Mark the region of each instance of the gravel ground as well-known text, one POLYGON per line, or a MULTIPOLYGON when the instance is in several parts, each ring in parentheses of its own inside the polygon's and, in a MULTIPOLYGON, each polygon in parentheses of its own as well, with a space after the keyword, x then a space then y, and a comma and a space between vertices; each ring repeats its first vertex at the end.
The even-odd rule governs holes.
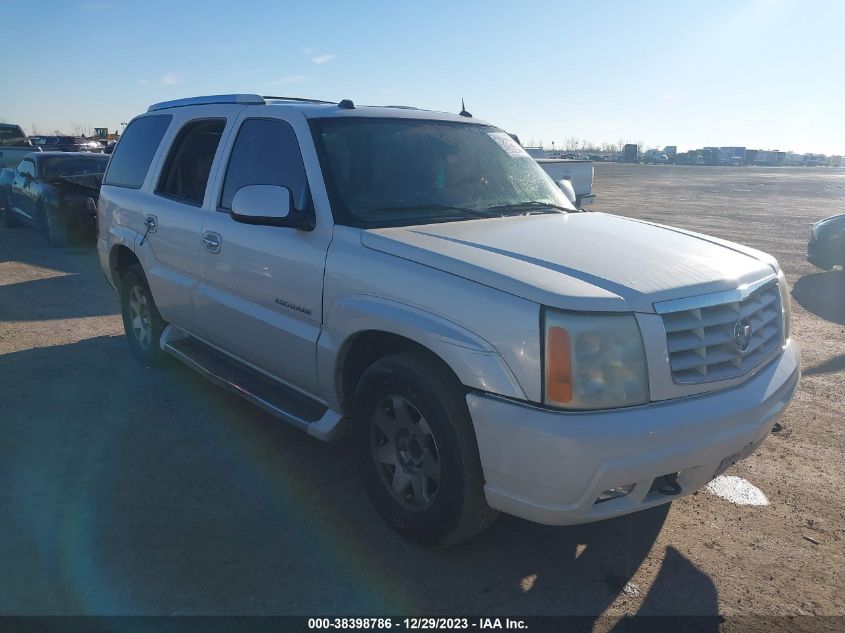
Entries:
POLYGON ((845 406, 845 273, 819 273, 803 259, 811 222, 845 210, 845 170, 722 168, 596 164, 595 209, 676 225, 751 245, 777 255, 793 288, 793 331, 803 349, 803 380, 781 426, 756 453, 725 474, 746 479, 764 494, 770 505, 738 505, 706 491, 657 509, 603 523, 567 528, 543 527, 503 515, 489 532, 448 551, 426 551, 401 541, 377 518, 358 482, 347 443, 324 445, 281 423, 179 365, 153 372, 134 365, 123 338, 117 298, 103 280, 92 243, 58 251, 29 229, 0 230, 0 535, 0 614, 365 614, 384 613, 567 614, 624 616, 632 614, 845 615, 843 411, 845 406))

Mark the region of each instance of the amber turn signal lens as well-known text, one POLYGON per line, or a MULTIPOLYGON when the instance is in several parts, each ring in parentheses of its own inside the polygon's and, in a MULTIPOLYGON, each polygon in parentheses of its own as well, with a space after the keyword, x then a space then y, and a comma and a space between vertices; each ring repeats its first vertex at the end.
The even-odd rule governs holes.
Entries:
POLYGON ((570 402, 573 397, 573 383, 571 359, 571 343, 568 331, 562 328, 553 326, 548 329, 547 346, 547 375, 546 380, 547 396, 549 400, 562 404, 570 402))

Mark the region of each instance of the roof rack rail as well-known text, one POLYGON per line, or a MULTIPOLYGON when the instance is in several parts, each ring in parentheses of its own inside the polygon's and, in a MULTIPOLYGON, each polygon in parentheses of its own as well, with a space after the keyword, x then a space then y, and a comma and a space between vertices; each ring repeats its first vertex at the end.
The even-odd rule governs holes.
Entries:
POLYGON ((169 101, 154 104, 148 107, 148 112, 171 108, 195 105, 222 104, 266 104, 265 99, 261 96, 253 94, 227 94, 223 95, 218 95, 200 96, 169 101))
POLYGON ((264 96, 263 98, 266 100, 279 100, 299 102, 309 103, 328 104, 334 105, 338 102, 329 101, 307 98, 294 97, 280 96, 264 96))

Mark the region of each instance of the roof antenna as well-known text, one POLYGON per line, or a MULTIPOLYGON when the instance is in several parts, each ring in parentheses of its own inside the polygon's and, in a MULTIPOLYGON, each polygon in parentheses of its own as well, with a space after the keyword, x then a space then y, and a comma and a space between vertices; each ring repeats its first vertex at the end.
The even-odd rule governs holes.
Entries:
POLYGON ((472 118, 472 114, 465 110, 464 100, 462 97, 462 108, 459 114, 459 116, 465 117, 472 118))

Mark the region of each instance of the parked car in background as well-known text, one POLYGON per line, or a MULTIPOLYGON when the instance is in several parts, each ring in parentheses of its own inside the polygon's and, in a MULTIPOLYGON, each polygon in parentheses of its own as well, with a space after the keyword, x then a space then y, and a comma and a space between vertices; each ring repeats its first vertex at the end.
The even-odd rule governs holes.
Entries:
MULTIPOLYGON (((577 154, 556 153, 548 151, 541 147, 523 147, 524 152, 537 161, 543 169, 555 182, 568 181, 574 194, 574 198, 570 201, 578 208, 591 203, 595 200, 595 196, 592 192, 592 186, 594 171, 592 160, 577 154)), ((521 142, 516 134, 511 133, 507 135, 521 146, 521 142)))
POLYGON ((645 152, 642 157, 643 162, 649 164, 668 164, 669 160, 668 156, 664 153, 659 150, 655 149, 650 149, 645 152))
POLYGON ((104 144, 96 139, 83 139, 83 143, 81 145, 81 151, 96 153, 102 153, 104 149, 104 144))
POLYGON ((837 266, 845 267, 845 213, 824 219, 813 225, 807 249, 807 260, 822 270, 829 270, 837 266))
POLYGON ((12 167, 18 164, 23 156, 40 149, 36 148, 19 125, 0 123, 0 168, 12 167))
POLYGON ((65 246, 74 231, 94 234, 96 226, 96 206, 103 175, 109 160, 109 156, 86 153, 48 152, 33 152, 24 157, 15 169, 3 169, 0 173, 0 210, 3 227, 10 228, 25 224, 45 233, 50 246, 65 246))
POLYGON ((99 258, 107 280, 119 294, 128 348, 141 365, 154 366, 169 355, 315 438, 331 441, 348 433, 366 490, 388 524, 409 539, 442 547, 469 538, 491 524, 498 511, 557 526, 620 516, 689 495, 761 445, 787 406, 799 381, 800 353, 790 334, 790 296, 783 273, 773 256, 725 240, 618 216, 577 211, 543 169, 502 129, 470 117, 398 107, 375 107, 247 95, 216 95, 156 104, 130 122, 108 166, 99 206, 99 258))
POLYGON ((35 144, 43 151, 80 152, 102 152, 103 147, 99 142, 75 136, 52 136, 38 135, 33 137, 35 144))
POLYGON ((592 160, 536 158, 537 162, 554 181, 566 180, 570 182, 574 191, 575 199, 571 201, 577 208, 581 208, 585 205, 590 204, 594 201, 596 196, 592 192, 592 186, 594 174, 594 166, 592 160))

